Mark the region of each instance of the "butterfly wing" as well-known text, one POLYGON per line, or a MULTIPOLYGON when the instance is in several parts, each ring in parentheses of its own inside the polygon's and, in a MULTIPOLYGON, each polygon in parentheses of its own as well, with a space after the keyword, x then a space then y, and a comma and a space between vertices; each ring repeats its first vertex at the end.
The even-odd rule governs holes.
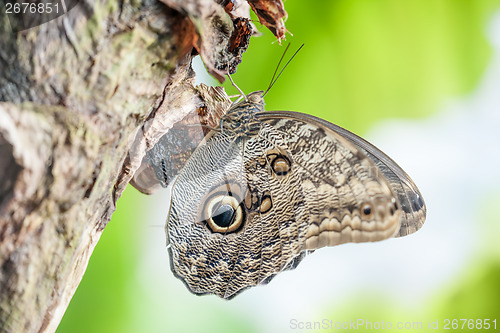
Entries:
MULTIPOLYGON (((272 276, 297 262, 306 236, 307 215, 300 185, 295 176, 278 179, 270 174, 266 152, 272 143, 268 142, 261 143, 259 138, 236 138, 225 132, 215 133, 195 151, 179 174, 173 186, 171 207, 167 223, 167 230, 172 271, 196 294, 212 293, 224 298, 230 298, 248 287, 269 281, 272 276), (278 201, 286 201, 278 211, 273 210, 278 201), (287 187, 277 194, 275 188, 287 187)), ((281 145, 276 141, 275 146, 281 145)))
POLYGON ((139 169, 135 173, 130 183, 137 189, 145 194, 152 194, 162 188, 166 188, 171 181, 178 173, 195 150, 203 140, 205 133, 205 129, 199 124, 194 123, 189 125, 177 123, 170 130, 159 138, 157 143, 152 148, 146 152, 139 169))
POLYGON ((400 225, 398 236, 405 236, 415 232, 423 226, 426 216, 426 207, 421 194, 416 185, 401 167, 383 152, 373 145, 359 136, 325 120, 309 115, 301 113, 288 111, 273 111, 259 114, 259 118, 263 120, 268 119, 289 119, 307 123, 348 140, 353 144, 367 156, 368 156, 388 182, 390 187, 396 194, 402 210, 400 225))
POLYGON ((276 274, 286 269, 294 268, 303 257, 304 251, 349 242, 378 241, 393 236, 399 228, 401 210, 387 180, 374 170, 378 169, 374 162, 349 141, 334 131, 293 117, 261 117, 262 122, 257 135, 237 137, 227 131, 211 134, 202 145, 197 148, 180 173, 173 186, 171 206, 166 228, 172 269, 175 275, 184 281, 192 292, 198 294, 212 293, 224 298, 230 298, 248 287, 267 282, 276 274))
POLYGON ((211 204, 214 199, 226 197, 230 198, 235 197, 236 204, 230 201, 225 203, 231 206, 239 206, 241 202, 241 184, 237 182, 241 168, 241 146, 226 135, 219 135, 215 134, 198 147, 179 174, 174 183, 172 189, 170 208, 166 226, 167 242, 173 273, 184 282, 191 291, 196 294, 214 293, 223 297, 225 291, 223 287, 230 278, 231 272, 235 264, 234 256, 237 251, 231 239, 219 233, 211 233, 207 227, 207 218, 201 214, 208 209, 219 209, 211 204))
POLYGON ((315 249, 326 246, 332 246, 350 242, 378 241, 394 236, 399 228, 401 211, 395 195, 385 177, 381 176, 376 165, 352 143, 335 132, 304 119, 283 115, 275 116, 265 112, 258 114, 258 119, 271 127, 282 136, 287 145, 293 160, 293 171, 301 180, 301 185, 309 215, 308 228, 304 249, 315 249))

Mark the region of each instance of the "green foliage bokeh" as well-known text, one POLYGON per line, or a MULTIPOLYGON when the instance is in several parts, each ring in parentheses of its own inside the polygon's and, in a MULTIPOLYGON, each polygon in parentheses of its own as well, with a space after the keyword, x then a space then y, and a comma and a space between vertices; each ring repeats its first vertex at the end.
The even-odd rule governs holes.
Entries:
MULTIPOLYGON (((472 89, 480 78, 490 58, 491 50, 485 37, 486 24, 500 1, 437 0, 411 1, 385 0, 343 0, 310 2, 302 1, 287 1, 285 5, 290 17, 286 23, 293 36, 282 42, 283 46, 291 43, 289 55, 303 43, 304 47, 290 64, 266 98, 267 110, 290 110, 313 114, 358 132, 364 131, 376 120, 389 117, 416 117, 428 115, 436 111, 445 97, 462 94, 472 89)), ((279 46, 272 34, 263 27, 259 27, 265 36, 252 39, 250 49, 243 55, 243 61, 234 77, 237 84, 245 92, 266 89, 284 48, 279 46)))

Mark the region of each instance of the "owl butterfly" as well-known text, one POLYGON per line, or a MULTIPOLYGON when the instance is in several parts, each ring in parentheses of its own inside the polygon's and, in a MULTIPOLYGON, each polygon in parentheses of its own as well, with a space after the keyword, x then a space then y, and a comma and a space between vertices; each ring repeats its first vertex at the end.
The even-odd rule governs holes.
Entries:
MULTIPOLYGON (((371 242, 407 235, 419 229, 425 221, 426 209, 421 194, 412 180, 393 160, 373 145, 349 131, 311 115, 286 111, 264 112, 263 91, 257 91, 232 104, 220 121, 220 127, 209 132, 187 160, 173 183, 169 213, 166 229, 172 271, 195 294, 215 294, 228 300, 246 288, 268 282, 279 272, 295 268, 308 251, 349 242, 371 242)), ((153 165, 159 178, 168 174, 166 165, 160 156, 153 165)))

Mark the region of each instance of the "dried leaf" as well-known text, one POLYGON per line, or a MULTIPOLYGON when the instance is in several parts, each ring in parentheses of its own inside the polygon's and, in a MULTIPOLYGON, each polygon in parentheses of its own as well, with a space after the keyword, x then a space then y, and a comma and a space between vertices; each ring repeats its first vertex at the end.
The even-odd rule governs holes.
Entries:
MULTIPOLYGON (((248 48, 248 43, 238 45, 238 52, 230 51, 230 39, 235 34, 241 34, 241 31, 235 31, 235 29, 232 18, 228 15, 223 7, 215 2, 198 0, 161 0, 169 7, 178 11, 189 19, 192 29, 185 29, 185 34, 180 40, 188 41, 196 50, 201 56, 209 73, 221 82, 225 81, 225 76, 227 72, 234 73, 237 65, 241 62, 241 54, 248 48)), ((185 48, 182 52, 186 52, 185 48)))
POLYGON ((284 8, 283 2, 280 0, 247 0, 251 7, 258 17, 261 24, 265 25, 277 38, 281 44, 281 40, 285 38, 285 34, 287 31, 284 22, 287 18, 287 14, 284 8))

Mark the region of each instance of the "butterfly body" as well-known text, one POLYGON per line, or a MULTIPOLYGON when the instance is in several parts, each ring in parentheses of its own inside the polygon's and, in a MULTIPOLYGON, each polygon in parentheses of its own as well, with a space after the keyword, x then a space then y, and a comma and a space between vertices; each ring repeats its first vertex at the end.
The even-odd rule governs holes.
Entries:
POLYGON ((296 266, 308 250, 350 242, 376 241, 403 234, 401 228, 417 230, 425 220, 425 207, 417 188, 400 167, 372 145, 364 146, 355 140, 361 139, 350 132, 344 133, 328 122, 308 115, 286 111, 264 112, 263 92, 255 92, 246 96, 245 100, 234 104, 221 119, 220 130, 211 132, 193 153, 173 184, 170 211, 166 227, 172 270, 195 294, 213 293, 223 298, 231 298, 246 288, 269 281, 277 273, 296 266))

